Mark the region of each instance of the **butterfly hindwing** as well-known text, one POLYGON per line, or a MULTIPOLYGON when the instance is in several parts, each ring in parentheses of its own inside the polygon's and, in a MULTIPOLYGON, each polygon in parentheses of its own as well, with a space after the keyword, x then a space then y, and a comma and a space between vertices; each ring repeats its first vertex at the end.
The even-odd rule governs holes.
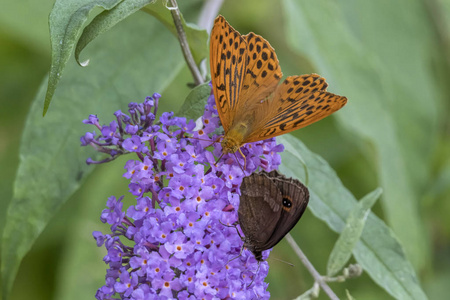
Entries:
POLYGON ((282 208, 280 217, 277 223, 277 231, 264 246, 264 248, 271 248, 277 244, 297 223, 306 209, 309 199, 309 191, 300 181, 292 178, 287 178, 276 171, 272 171, 267 175, 278 188, 282 195, 282 202, 278 202, 278 205, 282 208))
POLYGON ((225 131, 227 131, 233 121, 233 118, 236 112, 241 88, 246 69, 247 58, 247 45, 243 37, 221 16, 216 18, 211 34, 210 41, 210 66, 213 91, 216 99, 216 104, 220 119, 225 131))
POLYGON ((288 77, 283 83, 278 86, 272 98, 260 105, 255 113, 257 122, 252 125, 259 130, 250 129, 250 133, 244 140, 245 143, 257 141, 281 135, 306 126, 328 116, 343 107, 347 101, 346 97, 333 94, 326 91, 327 84, 323 78, 316 74, 293 76, 288 77))

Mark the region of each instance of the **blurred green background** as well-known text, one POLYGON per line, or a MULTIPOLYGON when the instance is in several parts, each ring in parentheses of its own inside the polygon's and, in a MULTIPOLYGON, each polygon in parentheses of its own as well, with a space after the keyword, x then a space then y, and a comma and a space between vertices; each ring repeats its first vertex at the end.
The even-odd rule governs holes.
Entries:
MULTIPOLYGON (((394 121, 399 123, 396 134, 400 141, 411 186, 410 192, 418 200, 412 204, 418 213, 416 222, 424 234, 420 247, 425 248, 423 260, 413 262, 423 287, 430 299, 448 299, 450 276, 450 127, 449 67, 450 57, 450 0, 382 1, 375 6, 368 1, 358 1, 342 1, 340 10, 350 26, 344 27, 350 35, 370 46, 371 53, 362 52, 368 68, 375 67, 399 80, 394 82, 386 75, 382 88, 401 85, 403 93, 393 92, 388 99, 376 99, 387 110, 394 121), (404 46, 398 48, 392 39, 404 46)), ((127 193, 127 181, 120 177, 127 157, 97 168, 52 220, 23 261, 15 282, 11 299, 92 299, 96 289, 103 284, 106 265, 101 261, 105 250, 97 248, 90 234, 94 230, 109 230, 98 219, 109 195, 119 196, 127 193)), ((22 130, 32 101, 49 70, 51 57, 48 27, 48 16, 54 1, 3 0, 0 12, 0 167, 0 189, 2 197, 0 204, 0 223, 3 229, 6 209, 12 196, 14 179, 19 161, 19 148, 22 130)), ((295 133, 312 151, 324 157, 337 172, 346 187, 358 198, 382 184, 377 148, 383 140, 374 141, 357 135, 345 121, 331 117, 295 133)), ((276 50, 284 75, 294 75, 320 71, 321 56, 314 58, 308 48, 322 45, 321 51, 335 51, 325 47, 334 36, 316 36, 317 45, 297 45, 288 37, 296 20, 286 14, 287 1, 282 5, 269 1, 247 1, 229 0, 224 2, 221 12, 233 26, 242 33, 253 31, 265 37, 276 50), (306 48, 305 53, 298 51, 297 46, 306 48)), ((270 271, 268 280, 273 299, 292 299, 311 287, 313 281, 286 242, 282 240, 269 257, 270 271), (294 268, 273 258, 275 258, 294 263, 294 268)), ((307 210, 299 224, 291 233, 319 271, 325 274, 327 258, 338 236, 307 210)), ((363 274, 360 278, 330 285, 338 295, 344 295, 347 288, 356 299, 389 299, 390 296, 363 274)), ((169 110, 177 111, 190 90, 186 84, 192 81, 189 71, 184 66, 165 91, 147 91, 163 93, 162 111, 169 110)), ((340 57, 337 52, 328 63, 342 69, 342 75, 356 86, 361 84, 361 78, 349 78, 349 57, 340 57)), ((345 83, 337 74, 330 71, 330 75, 319 73, 327 78, 330 84, 329 91, 339 93, 345 83)), ((373 211, 384 220, 397 216, 386 216, 386 205, 379 201, 373 211)), ((367 99, 354 99, 349 97, 347 113, 359 113, 351 108, 352 104, 367 99)), ((319 23, 328 20, 307 16, 319 23)), ((197 19, 193 15, 186 20, 195 23, 197 19)), ((147 95, 142 94, 140 99, 129 99, 140 102, 147 95)), ((378 87, 366 81, 369 89, 378 87)), ((367 103, 368 115, 373 112, 367 103)), ((73 138, 78 140, 83 132, 73 138)), ((339 28, 343 24, 331 24, 339 28)), ((322 292, 320 299, 326 299, 322 292)), ((403 224, 407 229, 411 224, 403 224)))

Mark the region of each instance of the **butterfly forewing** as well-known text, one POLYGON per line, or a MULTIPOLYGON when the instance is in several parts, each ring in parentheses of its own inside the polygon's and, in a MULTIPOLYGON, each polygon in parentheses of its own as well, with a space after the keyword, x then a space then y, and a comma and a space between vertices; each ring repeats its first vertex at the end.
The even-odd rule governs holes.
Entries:
POLYGON ((247 47, 244 38, 235 30, 229 24, 222 16, 216 18, 211 34, 210 47, 210 66, 212 81, 212 85, 216 101, 217 108, 222 125, 226 133, 231 124, 237 108, 240 92, 246 68, 246 60, 247 47))
POLYGON ((260 36, 253 33, 248 34, 243 36, 247 44, 248 61, 246 71, 242 85, 238 108, 244 109, 250 106, 248 102, 254 103, 258 103, 265 99, 274 92, 282 76, 281 69, 275 51, 271 46, 267 40, 260 36))
POLYGON ((325 79, 316 74, 311 75, 293 76, 288 77, 283 83, 278 86, 272 99, 263 103, 257 110, 255 119, 259 120, 253 124, 259 130, 251 130, 251 132, 244 140, 245 143, 257 141, 281 135, 306 126, 326 117, 343 107, 347 103, 347 98, 327 92, 325 79), (269 106, 275 109, 269 109, 268 106, 269 106))

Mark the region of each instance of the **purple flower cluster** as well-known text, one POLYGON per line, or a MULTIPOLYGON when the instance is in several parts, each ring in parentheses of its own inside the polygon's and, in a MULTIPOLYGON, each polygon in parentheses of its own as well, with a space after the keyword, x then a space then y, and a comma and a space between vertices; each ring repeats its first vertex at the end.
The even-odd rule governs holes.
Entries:
MULTIPOLYGON (((243 159, 240 155, 226 154, 216 166, 214 157, 221 154, 221 143, 213 143, 220 137, 214 134, 220 123, 215 107, 214 95, 208 99, 200 130, 194 131, 195 123, 166 112, 157 120, 155 116, 160 95, 155 94, 142 104, 130 103, 128 115, 119 111, 115 113, 117 119, 108 126, 100 126, 97 117, 92 115, 83 122, 96 126, 102 133, 98 136, 94 133, 87 133, 81 139, 82 145, 91 145, 101 152, 107 153, 111 156, 102 162, 110 160, 121 154, 134 152, 137 158, 126 162, 124 177, 130 180, 129 191, 136 199, 136 205, 123 209, 122 197, 117 199, 113 196, 108 199, 107 208, 102 212, 101 221, 111 225, 111 234, 93 233, 98 246, 105 245, 107 253, 103 260, 109 265, 106 275, 106 284, 97 290, 96 299, 266 299, 270 296, 264 279, 268 272, 268 263, 262 262, 257 273, 258 263, 250 251, 244 251, 239 255, 243 242, 234 225, 238 221, 239 190, 242 179, 257 169, 274 170, 280 163, 279 152, 283 150, 283 145, 277 145, 274 139, 248 144, 241 148, 246 157, 246 170, 242 173, 243 159), (206 150, 212 144, 213 152, 206 150)), ((87 163, 100 163, 89 159, 87 163)))

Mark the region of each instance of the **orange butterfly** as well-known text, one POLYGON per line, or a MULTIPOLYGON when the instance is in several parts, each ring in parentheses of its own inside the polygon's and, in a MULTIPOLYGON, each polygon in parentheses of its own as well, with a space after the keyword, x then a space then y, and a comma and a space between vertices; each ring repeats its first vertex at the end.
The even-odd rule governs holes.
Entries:
POLYGON ((246 143, 254 142, 284 134, 311 124, 329 115, 343 107, 348 99, 325 91, 328 85, 323 78, 316 74, 287 77, 282 84, 278 85, 282 75, 278 60, 274 50, 269 43, 261 36, 251 33, 243 36, 228 23, 223 16, 218 16, 215 20, 210 39, 210 67, 214 94, 217 108, 221 122, 225 132, 221 145, 223 154, 239 152, 246 159, 239 148, 246 143))

